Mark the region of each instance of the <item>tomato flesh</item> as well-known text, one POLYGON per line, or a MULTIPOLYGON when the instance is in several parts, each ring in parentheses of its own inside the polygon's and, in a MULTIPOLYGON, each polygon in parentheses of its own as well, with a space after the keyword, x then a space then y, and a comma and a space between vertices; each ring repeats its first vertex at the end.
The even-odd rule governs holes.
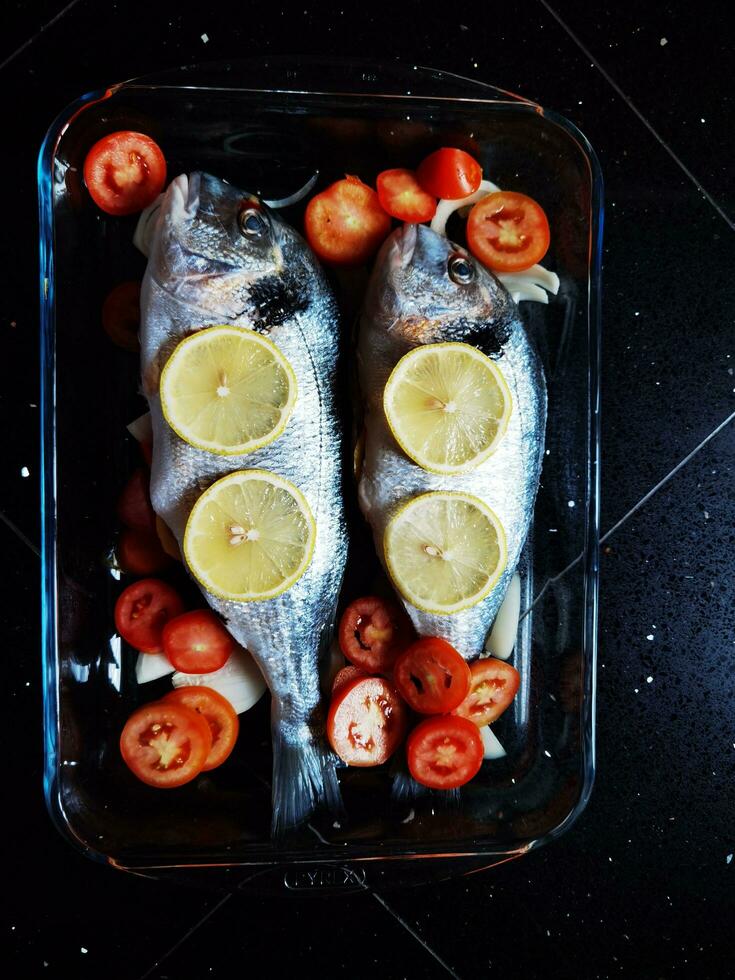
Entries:
POLYGON ((144 705, 133 713, 124 726, 120 739, 120 748, 123 759, 134 774, 146 784, 160 788, 174 788, 190 781, 201 772, 212 747, 211 729, 203 716, 182 704, 164 701, 144 705))
POLYGON ((305 211, 305 232, 309 245, 318 257, 327 264, 339 266, 359 265, 370 258, 390 232, 391 219, 381 206, 377 193, 357 177, 348 175, 311 199, 305 211))
POLYGON ((184 603, 174 589, 161 580, 153 578, 145 578, 130 585, 121 593, 116 603, 114 615, 115 626, 121 637, 142 653, 158 653, 163 651, 163 629, 168 620, 182 614, 185 609, 184 603))
POLYGON ((359 767, 370 767, 382 764, 391 756, 403 739, 407 725, 407 710, 395 688, 385 679, 377 677, 362 677, 343 684, 333 696, 327 720, 327 733, 330 744, 339 757, 349 765, 359 767))
POLYGON ((417 782, 434 789, 452 789, 464 785, 474 777, 481 767, 483 759, 483 743, 477 726, 463 718, 451 716, 424 719, 410 734, 407 741, 407 758, 410 773, 417 782))
POLYGON ((397 657, 413 639, 413 629, 405 612, 395 603, 371 595, 354 601, 346 609, 341 618, 339 628, 339 643, 343 654, 352 664, 366 671, 378 673, 391 670, 397 657))
POLYGON ((168 554, 164 551, 157 534, 147 531, 124 528, 120 535, 117 552, 118 562, 121 568, 129 574, 144 576, 153 575, 163 571, 171 564, 172 560, 168 554))
POLYGON ((476 661, 470 666, 471 678, 471 689, 464 701, 454 710, 454 714, 465 718, 473 722, 479 727, 490 724, 499 718, 511 703, 516 695, 520 682, 520 675, 513 666, 503 661, 491 657, 476 661))
POLYGON ((378 175, 376 185, 380 204, 387 213, 402 221, 416 223, 431 221, 436 211, 438 200, 421 187, 414 172, 406 169, 393 169, 385 171, 378 175))
POLYGON ((201 610, 194 610, 169 620, 163 628, 163 651, 175 668, 183 673, 198 674, 210 673, 223 667, 235 648, 235 641, 213 611, 201 610))
POLYGON ((550 241, 550 230, 545 212, 531 197, 515 192, 496 192, 478 202, 471 211, 466 226, 467 239, 470 250, 483 264, 496 271, 511 272, 523 271, 541 260, 547 252, 550 241))
POLYGON ((166 179, 166 162, 160 147, 149 137, 144 134, 130 131, 118 131, 104 137, 92 146, 84 162, 84 180, 91 197, 99 208, 109 214, 119 216, 132 214, 141 211, 155 200, 163 189, 166 179))
POLYGON ((209 771, 221 765, 230 755, 235 745, 239 730, 239 718, 232 704, 218 692, 205 686, 192 685, 178 688, 166 695, 165 700, 180 704, 195 711, 204 718, 210 729, 212 741, 212 747, 203 766, 203 771, 209 771))
POLYGON ((117 515, 121 522, 128 528, 155 533, 156 529, 156 516, 150 501, 149 490, 149 474, 142 468, 137 468, 130 477, 121 493, 117 503, 117 515))
POLYGON ((399 656, 394 666, 394 679, 399 691, 412 709, 421 714, 442 714, 451 711, 463 702, 470 688, 470 668, 458 652, 447 642, 437 637, 422 637, 399 656))
POLYGON ((103 328, 110 338, 117 346, 134 353, 140 350, 138 335, 140 324, 140 282, 122 282, 114 287, 105 299, 102 309, 102 324, 103 328))
POLYGON ((441 148, 423 160, 417 171, 418 182, 424 190, 435 197, 451 200, 461 199, 475 192, 479 187, 482 177, 482 170, 479 163, 469 154, 457 148, 441 148))

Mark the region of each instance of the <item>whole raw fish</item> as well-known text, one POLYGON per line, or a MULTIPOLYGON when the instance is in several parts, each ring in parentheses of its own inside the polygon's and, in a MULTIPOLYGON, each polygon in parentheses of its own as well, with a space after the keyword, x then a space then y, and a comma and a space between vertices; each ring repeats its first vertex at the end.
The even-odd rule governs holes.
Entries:
POLYGON ((508 552, 506 568, 490 594, 475 606, 453 614, 439 615, 422 611, 403 601, 418 633, 446 638, 467 660, 479 656, 514 572, 529 529, 541 471, 546 413, 546 388, 542 366, 508 291, 492 274, 465 251, 425 226, 408 224, 395 231, 384 244, 373 271, 361 317, 358 350, 358 370, 364 410, 365 452, 359 484, 359 505, 373 532, 376 548, 384 567, 383 537, 387 523, 401 505, 419 494, 439 490, 467 491, 486 503, 497 515, 505 531, 508 552), (508 427, 494 453, 474 470, 460 475, 439 475, 424 470, 405 455, 391 434, 383 408, 383 393, 387 379, 400 358, 415 346, 448 341, 470 343, 495 360, 512 394, 512 411, 508 427))
POLYGON ((151 488, 152 505, 182 543, 188 515, 202 491, 223 475, 236 470, 264 468, 288 479, 305 494, 317 525, 315 552, 303 576, 280 597, 247 603, 222 600, 204 592, 208 603, 223 616, 230 633, 255 657, 272 693, 273 785, 273 832, 302 823, 321 799, 334 806, 340 801, 333 761, 324 739, 319 684, 319 658, 331 635, 347 547, 341 487, 341 432, 335 404, 335 374, 339 343, 339 323, 335 302, 320 267, 299 235, 255 198, 207 174, 176 177, 168 189, 154 221, 141 297, 141 351, 144 392, 150 404, 154 437, 151 488), (272 443, 248 455, 223 457, 193 447, 179 438, 163 419, 159 394, 160 372, 177 343, 194 330, 217 324, 235 325, 265 333, 288 359, 298 379, 298 400, 284 433, 272 443))

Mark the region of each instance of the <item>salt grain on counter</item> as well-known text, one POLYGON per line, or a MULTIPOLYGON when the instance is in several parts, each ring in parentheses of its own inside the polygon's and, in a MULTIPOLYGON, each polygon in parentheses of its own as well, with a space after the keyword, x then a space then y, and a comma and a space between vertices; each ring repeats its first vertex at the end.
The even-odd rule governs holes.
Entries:
POLYGON ((30 472, 28 468, 29 467, 23 466, 21 469, 21 475, 24 479, 30 476, 30 472))
POLYGON ((571 501, 568 501, 568 506, 569 508, 573 508, 575 507, 575 503, 573 500, 569 500, 571 501))
POLYGON ((648 634, 646 638, 647 640, 652 641, 654 640, 654 638, 653 634, 648 634))
POLYGON ((731 853, 726 856, 726 862, 728 865, 732 862, 733 858, 733 854, 731 853))
POLYGON ((648 676, 646 679, 647 683, 649 683, 649 684, 653 682, 653 678, 652 676, 648 676))
POLYGON ((667 38, 663 37, 660 40, 660 46, 665 46, 668 42, 667 38))
POLYGON ((201 39, 204 44, 208 43, 209 39, 207 34, 206 33, 201 35, 201 39))
POLYGON ((414 819, 415 815, 415 811, 412 807, 408 815, 405 819, 401 821, 404 825, 410 822, 414 819))

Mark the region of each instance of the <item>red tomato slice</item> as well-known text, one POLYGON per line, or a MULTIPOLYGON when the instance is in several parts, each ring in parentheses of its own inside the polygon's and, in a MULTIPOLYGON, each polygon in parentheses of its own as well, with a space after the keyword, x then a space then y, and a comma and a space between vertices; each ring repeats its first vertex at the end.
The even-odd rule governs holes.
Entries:
POLYGON ((376 185, 380 204, 387 213, 400 220, 413 223, 429 222, 436 212, 437 204, 436 198, 425 191, 419 183, 414 172, 406 169, 393 169, 385 171, 378 175, 376 185))
POLYGON ((470 692, 462 703, 452 712, 473 722, 479 727, 490 724, 500 717, 513 700, 520 684, 520 675, 512 665, 492 657, 476 661, 470 666, 471 678, 470 692))
POLYGON ((362 264, 370 258, 390 232, 391 219, 381 206, 377 193, 357 177, 348 175, 345 179, 338 181, 311 199, 305 211, 305 232, 309 244, 317 256, 328 264, 340 266, 362 264))
POLYGON ((212 748, 212 734, 206 719, 195 711, 183 705, 165 700, 144 705, 132 714, 123 728, 120 739, 120 749, 124 760, 133 773, 146 784, 160 788, 173 788, 188 782, 201 772, 212 748))
POLYGON ((92 146, 84 162, 84 179, 90 195, 99 208, 109 214, 119 216, 139 212, 153 202, 163 189, 166 179, 166 161, 160 148, 152 139, 144 134, 130 131, 118 131, 104 137, 92 146))
POLYGON ((175 668, 183 673, 200 674, 213 672, 224 666, 235 648, 235 642, 217 615, 210 610, 197 609, 171 619, 163 627, 163 651, 175 668))
POLYGON ((365 597, 354 601, 346 609, 341 618, 339 628, 339 643, 343 654, 354 665, 366 671, 375 673, 386 672, 392 668, 399 653, 407 647, 414 637, 413 629, 405 612, 395 603, 376 597, 365 597))
POLYGON ((156 574, 165 570, 173 561, 163 548, 157 534, 146 531, 124 528, 120 534, 117 550, 117 556, 120 567, 127 573, 140 576, 147 576, 156 574))
POLYGON ((463 702, 470 688, 470 668, 462 657, 449 643, 437 637, 423 637, 409 647, 396 661, 394 668, 394 680, 402 696, 415 711, 421 714, 442 714, 451 711, 463 702))
POLYGON ((420 165, 417 172, 418 182, 424 190, 435 197, 452 200, 463 198, 475 192, 479 187, 482 177, 482 170, 479 163, 469 154, 457 148, 442 148, 429 155, 420 165))
POLYGON ((133 529, 156 533, 156 516, 150 501, 149 490, 149 473, 142 468, 137 468, 131 476, 122 491, 117 503, 117 516, 124 525, 133 529))
POLYGON ((503 191, 491 194, 477 203, 471 211, 467 221, 466 232, 469 249, 483 264, 496 271, 513 272, 525 270, 541 260, 547 252, 550 241, 550 233, 548 221, 544 211, 532 198, 520 193, 503 191))
POLYGON ((212 746, 202 771, 209 771, 221 765, 230 755, 235 745, 239 730, 239 718, 232 704, 218 692, 205 686, 187 686, 173 690, 163 699, 168 702, 175 702, 193 710, 205 719, 211 731, 212 746))
POLYGON ((407 725, 407 710, 395 688, 383 678, 358 678, 342 686, 333 697, 327 720, 327 733, 331 746, 344 762, 351 766, 368 767, 380 765, 391 756, 403 739, 407 725))
POLYGON ((118 346, 128 351, 137 352, 140 348, 138 334, 140 323, 140 282, 122 282, 114 287, 105 299, 102 309, 102 327, 113 342, 118 346))
POLYGON ((116 602, 114 615, 116 631, 130 644, 142 653, 157 653, 163 651, 163 629, 168 620, 181 615, 185 609, 184 603, 174 589, 160 579, 146 578, 132 584, 123 591, 116 602))
POLYGON ((436 789, 451 789, 464 785, 477 774, 483 762, 483 743, 477 726, 463 718, 452 716, 443 716, 424 720, 410 734, 407 741, 407 756, 409 771, 415 780, 425 786, 436 789))
POLYGON ((332 696, 334 696, 348 683, 359 678, 363 678, 367 676, 363 670, 355 666, 349 665, 339 670, 334 679, 332 686, 332 696))

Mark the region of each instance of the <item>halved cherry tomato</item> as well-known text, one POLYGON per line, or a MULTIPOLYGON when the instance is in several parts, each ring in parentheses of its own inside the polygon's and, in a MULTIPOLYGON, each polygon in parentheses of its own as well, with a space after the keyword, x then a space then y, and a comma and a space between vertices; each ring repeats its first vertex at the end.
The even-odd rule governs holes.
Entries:
POLYGON ((367 676, 365 672, 356 666, 348 665, 338 671, 333 681, 331 693, 334 697, 344 686, 344 685, 353 681, 367 676))
POLYGON ((418 181, 422 188, 434 197, 452 200, 463 198, 475 192, 479 187, 482 177, 482 170, 479 163, 469 154, 457 148, 441 148, 425 158, 418 168, 417 175, 418 181))
POLYGON ((451 711, 463 702, 470 688, 470 668, 458 652, 446 641, 437 637, 422 637, 399 656, 394 665, 394 680, 400 692, 411 708, 421 714, 442 714, 451 711))
POLYGON ((164 700, 145 705, 134 712, 124 726, 120 739, 120 749, 124 760, 133 773, 146 784, 160 788, 173 788, 188 782, 201 772, 212 748, 212 734, 206 718, 182 704, 164 700))
POLYGON ((175 590, 163 581, 153 578, 146 578, 131 584, 119 595, 115 608, 114 617, 116 630, 126 641, 142 653, 157 653, 163 651, 163 629, 168 620, 181 615, 185 609, 185 605, 175 590))
POLYGON ((202 771, 209 771, 222 764, 230 755, 235 745, 239 730, 239 718, 232 704, 218 692, 205 686, 192 685, 178 688, 166 695, 165 700, 175 702, 193 710, 204 717, 211 730, 212 746, 202 771))
POLYGON ((115 216, 132 214, 142 210, 154 201, 163 189, 166 179, 166 161, 160 148, 148 135, 130 131, 118 131, 104 137, 92 146, 84 162, 84 180, 91 196, 97 206, 107 213, 115 216))
POLYGON ((388 671, 393 667, 396 657, 407 647, 414 637, 413 629, 405 612, 395 603, 376 597, 365 597, 354 601, 347 607, 341 618, 339 628, 339 643, 343 654, 350 662, 366 671, 378 673, 388 671))
POLYGON ((443 716, 424 720, 410 734, 407 741, 407 756, 409 771, 415 780, 425 786, 436 789, 452 789, 463 785, 473 778, 481 767, 483 759, 483 743, 477 726, 463 718, 452 716, 443 716))
POLYGON ((470 692, 462 703, 452 712, 473 722, 479 727, 490 724, 500 717, 513 700, 519 687, 520 675, 513 666, 501 660, 491 657, 473 662, 470 667, 471 681, 470 692))
POLYGON ((128 351, 137 352, 140 348, 138 334, 140 323, 140 282, 129 281, 121 283, 114 287, 104 301, 101 315, 103 328, 113 342, 118 346, 128 351))
POLYGON ((549 225, 545 212, 533 199, 521 193, 503 191, 491 194, 479 201, 473 208, 468 218, 466 232, 469 249, 483 264, 496 271, 513 272, 525 270, 541 260, 548 250, 550 239, 549 225))
POLYGON ((376 184, 380 204, 388 214, 400 220, 413 223, 430 222, 436 211, 438 200, 421 187, 414 172, 407 169, 393 169, 379 173, 376 184))
POLYGON ((124 525, 133 529, 156 533, 156 516, 150 501, 149 490, 150 477, 148 473, 140 466, 133 472, 118 498, 117 507, 117 516, 124 525))
POLYGON ((327 720, 327 732, 330 744, 343 761, 349 765, 360 767, 368 767, 380 765, 390 757, 403 739, 407 725, 407 710, 395 688, 385 679, 377 677, 356 679, 342 686, 333 697, 327 720))
POLYGON ((370 258, 390 232, 391 219, 381 206, 377 193, 357 177, 348 175, 312 198, 305 211, 305 232, 309 244, 318 257, 326 263, 340 266, 361 264, 370 258))
POLYGON ((171 565, 172 559, 164 550, 156 533, 134 529, 124 528, 121 533, 118 541, 117 556, 120 567, 127 573, 140 576, 150 576, 163 571, 171 565))
POLYGON ((175 668, 183 673, 203 674, 215 671, 224 666, 235 648, 235 641, 216 614, 210 610, 197 609, 171 619, 163 628, 163 651, 175 668))

